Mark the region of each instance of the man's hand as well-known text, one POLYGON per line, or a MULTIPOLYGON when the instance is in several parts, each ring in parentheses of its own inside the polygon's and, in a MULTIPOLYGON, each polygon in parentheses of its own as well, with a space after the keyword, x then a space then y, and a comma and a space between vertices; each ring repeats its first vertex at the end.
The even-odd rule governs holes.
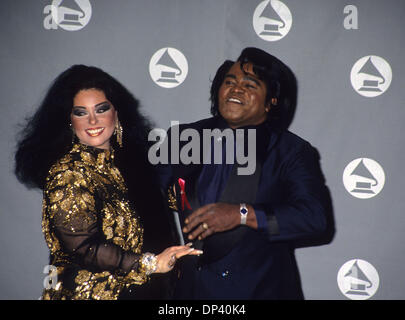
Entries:
MULTIPOLYGON (((182 231, 189 234, 188 238, 192 240, 197 238, 201 240, 215 233, 230 230, 239 225, 241 220, 240 211, 240 207, 238 204, 219 203, 209 204, 199 208, 184 220, 186 224, 182 231)), ((256 223, 255 215, 251 206, 248 206, 249 210, 248 219, 249 221, 249 216, 254 218, 252 222, 256 223)))
POLYGON ((240 220, 239 205, 224 203, 216 203, 202 206, 185 219, 186 226, 182 230, 190 235, 187 237, 191 240, 197 238, 201 240, 214 233, 229 230, 234 228, 240 224, 240 220))

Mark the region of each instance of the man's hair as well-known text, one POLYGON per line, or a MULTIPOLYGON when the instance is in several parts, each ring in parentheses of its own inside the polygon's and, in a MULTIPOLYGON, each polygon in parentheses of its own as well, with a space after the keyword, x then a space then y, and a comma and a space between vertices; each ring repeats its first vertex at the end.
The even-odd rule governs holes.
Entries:
MULTIPOLYGON (((240 62, 241 70, 244 71, 243 65, 251 63, 253 67, 253 71, 258 78, 266 84, 266 96, 265 101, 266 105, 270 102, 272 98, 277 98, 277 104, 272 106, 267 120, 279 126, 289 126, 285 122, 290 121, 288 114, 293 109, 295 109, 297 90, 297 86, 295 77, 291 70, 281 61, 272 55, 258 48, 248 47, 243 50, 236 62, 240 62)), ((229 70, 235 62, 227 59, 218 69, 212 83, 210 91, 211 113, 214 116, 219 116, 218 96, 219 90, 229 70)))

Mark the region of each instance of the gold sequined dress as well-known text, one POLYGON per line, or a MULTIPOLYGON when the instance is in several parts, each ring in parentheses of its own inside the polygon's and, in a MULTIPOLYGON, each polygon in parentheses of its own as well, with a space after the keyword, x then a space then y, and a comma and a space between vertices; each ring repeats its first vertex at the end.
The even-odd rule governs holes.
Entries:
POLYGON ((114 156, 113 151, 99 149, 76 143, 69 153, 51 167, 44 191, 42 228, 50 253, 50 265, 54 271, 52 279, 43 292, 42 299, 116 299, 133 284, 141 285, 149 279, 141 262, 143 238, 143 228, 128 199, 126 186, 119 171, 114 165, 114 156))

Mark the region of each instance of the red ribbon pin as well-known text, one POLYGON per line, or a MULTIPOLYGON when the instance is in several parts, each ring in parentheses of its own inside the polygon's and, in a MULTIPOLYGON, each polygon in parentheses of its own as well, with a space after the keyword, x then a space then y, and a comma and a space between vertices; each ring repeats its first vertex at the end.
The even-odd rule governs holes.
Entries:
POLYGON ((180 178, 179 177, 178 181, 181 191, 180 190, 181 200, 182 210, 184 210, 184 206, 186 203, 186 207, 191 210, 191 207, 187 199, 185 191, 185 180, 180 178))

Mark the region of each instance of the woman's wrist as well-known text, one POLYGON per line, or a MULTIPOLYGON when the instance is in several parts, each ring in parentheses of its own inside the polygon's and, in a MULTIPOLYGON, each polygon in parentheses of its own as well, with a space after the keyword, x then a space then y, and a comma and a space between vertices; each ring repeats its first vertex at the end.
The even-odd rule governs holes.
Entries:
POLYGON ((157 260, 158 260, 156 255, 148 252, 147 252, 143 254, 140 260, 140 269, 147 275, 149 275, 153 273, 157 270, 157 260))

